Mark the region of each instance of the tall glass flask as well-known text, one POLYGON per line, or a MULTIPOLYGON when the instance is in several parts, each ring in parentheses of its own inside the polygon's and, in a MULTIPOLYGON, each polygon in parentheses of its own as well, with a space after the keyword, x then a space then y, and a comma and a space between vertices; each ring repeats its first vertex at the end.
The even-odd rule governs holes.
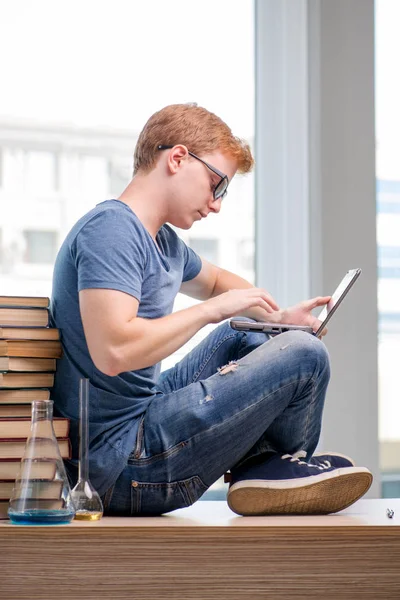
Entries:
POLYGON ((80 420, 79 431, 80 437, 79 454, 79 472, 78 481, 72 491, 72 496, 76 509, 75 519, 82 520, 91 520, 89 521, 99 520, 103 514, 103 506, 100 497, 90 482, 89 477, 88 435, 88 409, 89 379, 83 377, 80 381, 79 397, 80 407, 80 420))
POLYGON ((29 525, 34 524, 63 524, 68 523, 73 519, 75 512, 71 491, 53 427, 53 401, 49 400, 32 401, 32 417, 30 434, 26 443, 24 455, 22 459, 19 473, 15 482, 9 506, 8 514, 12 523, 29 525))

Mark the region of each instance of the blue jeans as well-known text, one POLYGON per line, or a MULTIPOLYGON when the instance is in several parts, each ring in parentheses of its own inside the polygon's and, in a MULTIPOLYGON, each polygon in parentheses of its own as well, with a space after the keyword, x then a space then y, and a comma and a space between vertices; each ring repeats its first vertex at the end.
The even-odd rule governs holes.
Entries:
POLYGON ((328 356, 324 345, 315 337, 300 331, 287 332, 270 339, 264 334, 237 332, 224 323, 218 327, 177 365, 161 374, 158 383, 158 391, 141 420, 136 443, 126 466, 114 485, 103 497, 105 514, 114 515, 160 514, 191 505, 217 480, 228 470, 258 455, 269 452, 288 453, 305 450, 309 457, 316 448, 320 434, 323 406, 330 373, 328 356))

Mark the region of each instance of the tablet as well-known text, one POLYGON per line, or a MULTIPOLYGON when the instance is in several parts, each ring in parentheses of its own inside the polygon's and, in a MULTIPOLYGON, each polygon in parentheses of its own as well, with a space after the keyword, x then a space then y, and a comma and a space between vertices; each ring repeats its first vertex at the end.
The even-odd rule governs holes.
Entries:
POLYGON ((299 326, 288 324, 284 324, 264 322, 259 322, 245 321, 239 318, 232 318, 230 321, 230 326, 234 329, 240 331, 251 331, 267 333, 274 336, 287 331, 298 330, 313 334, 313 330, 312 327, 306 326, 299 326))
POLYGON ((361 268, 357 268, 348 271, 332 295, 331 299, 318 316, 318 319, 321 321, 321 325, 315 333, 316 336, 319 336, 345 297, 360 275, 361 273, 361 268))
POLYGON ((245 321, 239 318, 232 318, 229 325, 234 329, 240 331, 249 331, 262 332, 274 336, 287 331, 297 330, 304 331, 319 337, 329 321, 361 273, 361 269, 357 268, 348 271, 332 295, 330 300, 320 313, 318 318, 322 323, 316 332, 313 332, 312 328, 308 326, 300 326, 296 325, 262 322, 245 321))

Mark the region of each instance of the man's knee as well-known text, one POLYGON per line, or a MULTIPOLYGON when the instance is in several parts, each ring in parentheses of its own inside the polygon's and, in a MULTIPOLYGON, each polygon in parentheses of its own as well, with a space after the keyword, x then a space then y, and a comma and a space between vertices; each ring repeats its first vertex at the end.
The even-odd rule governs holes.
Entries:
POLYGON ((305 332, 301 331, 290 331, 279 335, 279 345, 280 351, 284 352, 286 350, 291 352, 300 357, 301 362, 313 362, 318 364, 320 370, 327 370, 329 375, 329 369, 330 365, 329 360, 329 355, 326 347, 324 343, 316 337, 305 332))
MULTIPOLYGON (((291 362, 293 361, 299 365, 300 370, 312 371, 316 370, 320 373, 324 373, 329 378, 330 373, 329 356, 326 347, 319 339, 314 336, 302 331, 289 331, 275 337, 271 342, 275 347, 275 352, 279 353, 281 358, 291 362)), ((271 350, 266 347, 265 352, 271 350)))

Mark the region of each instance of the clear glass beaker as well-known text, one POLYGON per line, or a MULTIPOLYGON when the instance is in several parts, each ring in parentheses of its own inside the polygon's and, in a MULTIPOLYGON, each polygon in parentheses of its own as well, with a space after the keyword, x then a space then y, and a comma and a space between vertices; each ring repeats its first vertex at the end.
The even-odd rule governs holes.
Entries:
POLYGON ((32 402, 32 417, 30 434, 27 440, 18 476, 15 482, 9 506, 8 513, 10 519, 14 524, 35 525, 69 523, 74 517, 75 509, 71 495, 71 491, 53 427, 53 400, 38 400, 32 402), (47 474, 46 479, 37 477, 43 470, 43 463, 51 464, 51 469, 46 468, 47 474))
POLYGON ((92 521, 99 520, 103 514, 103 506, 99 495, 92 485, 89 479, 89 456, 88 443, 89 423, 88 419, 89 379, 83 377, 80 381, 79 395, 80 415, 80 421, 79 432, 80 436, 79 451, 80 455, 79 460, 79 474, 78 481, 72 491, 72 496, 76 510, 75 519, 80 520, 88 520, 92 521))

